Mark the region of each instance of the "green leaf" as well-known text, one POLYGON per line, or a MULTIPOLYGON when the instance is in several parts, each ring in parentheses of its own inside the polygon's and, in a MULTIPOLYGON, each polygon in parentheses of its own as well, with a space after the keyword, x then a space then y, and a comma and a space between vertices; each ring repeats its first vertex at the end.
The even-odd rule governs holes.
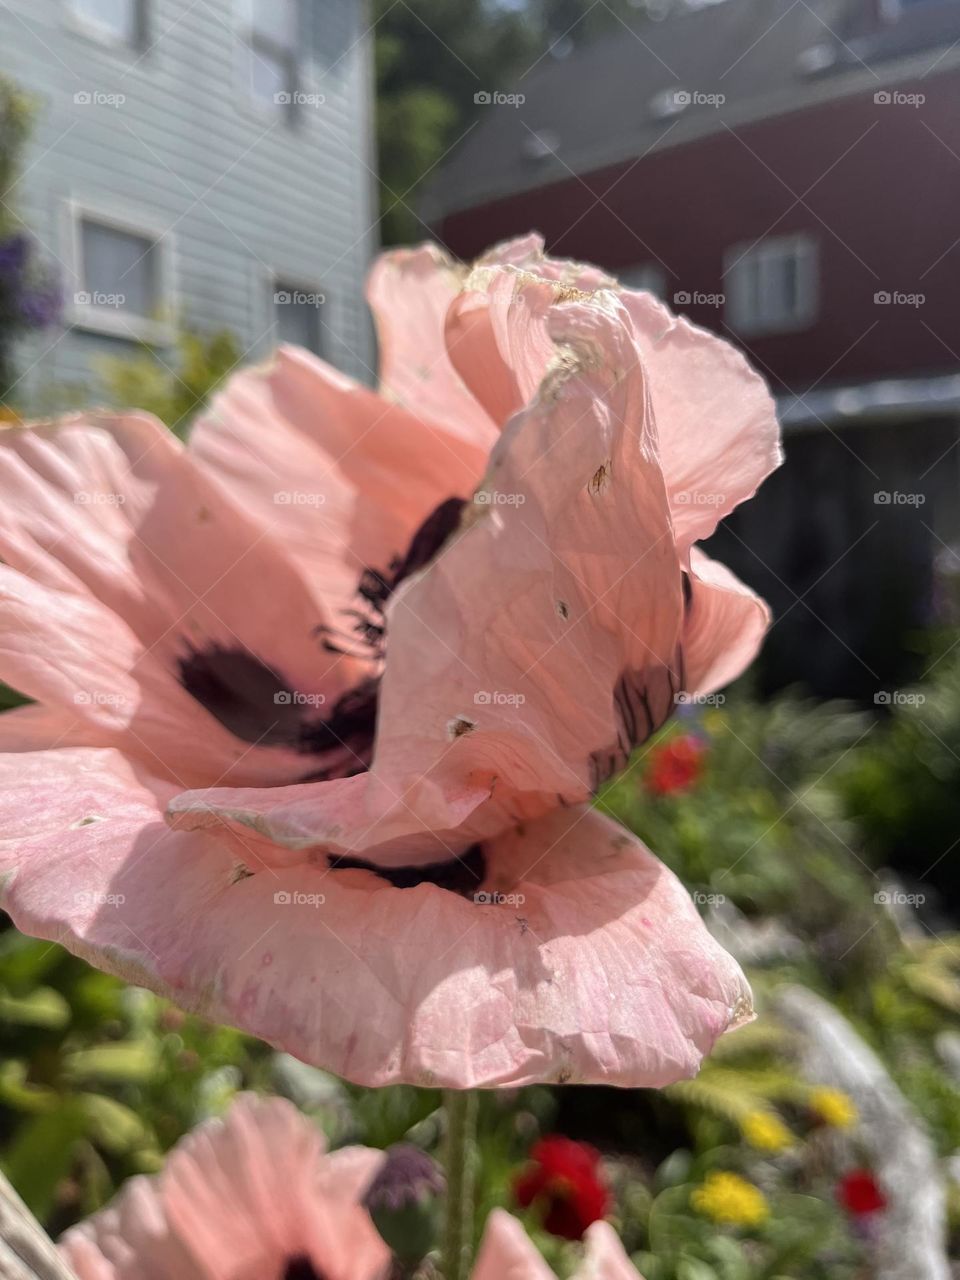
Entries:
POLYGON ((158 1067, 158 1054, 155 1044, 148 1040, 109 1043, 77 1051, 66 1056, 64 1060, 64 1071, 75 1082, 98 1082, 124 1084, 144 1084, 150 1081, 158 1067))
POLYGON ((86 1119, 78 1099, 67 1099, 55 1110, 30 1120, 20 1128, 7 1153, 4 1166, 8 1178, 33 1213, 42 1221, 51 1213, 58 1184, 70 1171, 76 1143, 83 1137, 86 1129, 86 1119))
POLYGON ((688 1256, 681 1259, 678 1263, 676 1271, 677 1280, 718 1280, 715 1269, 702 1260, 688 1256))
POLYGON ((111 1154, 124 1155, 151 1144, 151 1135, 144 1121, 132 1110, 114 1099, 98 1094, 85 1093, 78 1096, 88 1127, 88 1134, 92 1140, 111 1154))
POLYGON ((49 987, 39 987, 26 996, 16 997, 0 989, 0 1023, 16 1026, 28 1026, 62 1030, 70 1022, 70 1006, 61 994, 49 987))
POLYGON ((58 1104, 59 1096, 55 1090, 46 1086, 27 1083, 28 1068, 25 1062, 18 1060, 9 1060, 0 1066, 0 1102, 16 1111, 31 1113, 39 1113, 51 1110, 58 1104))

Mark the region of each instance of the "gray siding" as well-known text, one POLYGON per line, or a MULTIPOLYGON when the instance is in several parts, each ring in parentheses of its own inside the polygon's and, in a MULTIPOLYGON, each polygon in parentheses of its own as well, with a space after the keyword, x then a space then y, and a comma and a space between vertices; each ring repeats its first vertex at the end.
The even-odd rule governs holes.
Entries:
MULTIPOLYGON (((362 296, 362 281, 375 244, 376 218, 373 207, 371 43, 364 6, 356 0, 303 0, 312 36, 301 68, 303 93, 324 96, 323 105, 299 108, 294 124, 260 109, 247 91, 243 69, 244 0, 147 0, 147 38, 142 52, 106 47, 76 28, 66 0, 5 0, 0 7, 0 67, 38 99, 38 116, 19 184, 5 197, 60 269, 69 300, 76 289, 71 228, 71 202, 163 234, 177 320, 201 329, 231 328, 250 360, 266 355, 273 344, 273 274, 327 296, 323 312, 325 353, 336 365, 361 378, 371 379, 372 335, 362 296), (124 95, 121 105, 75 102, 75 94, 124 95)), ((19 367, 36 363, 17 392, 35 402, 54 384, 90 383, 90 356, 127 349, 128 343, 66 323, 62 331, 24 342, 19 367)))

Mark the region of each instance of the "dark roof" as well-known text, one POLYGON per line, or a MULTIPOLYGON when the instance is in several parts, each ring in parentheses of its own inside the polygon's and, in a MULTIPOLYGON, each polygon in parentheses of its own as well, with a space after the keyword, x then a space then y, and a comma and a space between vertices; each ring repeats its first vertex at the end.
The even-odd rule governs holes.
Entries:
POLYGON ((425 203, 429 217, 597 169, 658 147, 676 145, 733 124, 789 111, 847 93, 871 90, 948 69, 960 59, 960 0, 913 0, 894 21, 871 18, 884 0, 706 0, 704 7, 678 12, 659 22, 635 22, 631 28, 613 18, 610 33, 562 58, 547 53, 512 88, 525 99, 519 106, 493 103, 477 106, 477 122, 440 170, 425 203), (725 95, 721 107, 697 100, 678 110, 676 94, 725 95))

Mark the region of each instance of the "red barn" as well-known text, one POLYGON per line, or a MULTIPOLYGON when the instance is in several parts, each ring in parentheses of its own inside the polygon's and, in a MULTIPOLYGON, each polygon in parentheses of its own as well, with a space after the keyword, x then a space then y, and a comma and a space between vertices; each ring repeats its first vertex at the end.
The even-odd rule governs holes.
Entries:
POLYGON ((464 258, 497 240, 536 227, 556 254, 599 262, 623 279, 658 292, 676 309, 737 342, 772 384, 787 434, 788 466, 722 533, 724 555, 774 603, 778 617, 768 649, 767 678, 772 683, 799 676, 822 692, 876 695, 902 676, 906 633, 932 618, 944 580, 957 570, 960 364, 960 2, 949 0, 717 0, 630 28, 616 21, 607 37, 562 56, 544 55, 507 94, 478 92, 477 124, 448 162, 426 211, 440 238, 464 258))

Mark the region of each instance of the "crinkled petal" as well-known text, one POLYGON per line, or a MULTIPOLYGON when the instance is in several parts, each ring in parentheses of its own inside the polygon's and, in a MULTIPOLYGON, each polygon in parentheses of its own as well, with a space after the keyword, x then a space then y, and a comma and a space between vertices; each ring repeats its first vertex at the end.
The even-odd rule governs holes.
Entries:
POLYGON ((595 266, 568 259, 553 258, 544 254, 544 241, 541 235, 533 233, 496 244, 476 261, 476 266, 513 266, 582 291, 588 292, 617 287, 615 278, 595 266))
POLYGON ((440 503, 453 496, 469 497, 482 475, 487 449, 379 396, 307 352, 283 346, 269 365, 245 370, 232 377, 191 433, 190 449, 243 507, 278 537, 339 628, 348 632, 353 622, 343 611, 358 606, 358 580, 365 567, 388 573, 393 560, 403 557, 417 528, 440 503))
MULTIPOLYGON (((682 575, 672 535, 642 370, 615 297, 607 293, 603 306, 578 300, 551 309, 549 323, 559 362, 530 407, 513 420, 494 452, 484 485, 456 533, 426 570, 403 584, 388 606, 388 647, 372 772, 340 783, 303 784, 272 792, 207 790, 178 797, 171 817, 181 826, 221 824, 297 850, 361 851, 385 865, 437 860, 436 842, 417 842, 424 833, 461 833, 461 846, 557 804, 582 802, 668 716, 681 686, 682 575)), ((520 291, 542 292, 543 282, 520 282, 520 291)))
POLYGON ((551 307, 568 292, 563 286, 526 275, 513 268, 476 267, 465 282, 463 288, 448 310, 445 334, 450 359, 466 385, 496 423, 503 426, 533 398, 556 352, 548 324, 551 307))
POLYGON ((465 387, 450 359, 444 339, 445 316, 451 301, 457 296, 465 271, 434 244, 426 244, 415 248, 393 250, 380 256, 370 273, 367 296, 377 324, 380 352, 380 375, 382 392, 418 415, 439 424, 448 432, 489 451, 499 428, 465 387))
POLYGON ((397 889, 370 871, 301 866, 274 871, 254 863, 240 868, 219 842, 201 834, 169 831, 159 816, 169 790, 145 778, 115 752, 74 749, 0 758, 0 901, 21 930, 54 940, 126 980, 157 989, 212 1018, 239 1026, 282 1049, 360 1084, 376 1086, 399 1082, 464 1087, 520 1085, 547 1080, 659 1087, 692 1074, 722 1031, 750 1016, 749 990, 737 965, 710 937, 681 883, 630 834, 590 808, 560 809, 484 845, 485 874, 476 895, 463 896, 429 883, 397 889))
POLYGON ((638 345, 646 368, 659 434, 659 447, 677 540, 682 549, 710 536, 722 518, 755 493, 761 482, 783 461, 774 401, 764 381, 734 346, 673 313, 650 293, 623 289, 620 296, 634 324, 638 345))
POLYGON ((694 546, 691 550, 690 567, 691 598, 684 623, 683 644, 687 690, 692 694, 708 694, 725 686, 744 672, 758 654, 771 619, 767 604, 722 564, 711 559, 694 546))
MULTIPOLYGON (((762 480, 783 461, 775 406, 764 381, 732 344, 676 315, 649 292, 624 289, 617 290, 634 325, 637 347, 646 367, 658 434, 660 454, 678 543, 684 552, 693 542, 708 537, 725 515, 755 492, 762 480)), ((544 350, 536 315, 529 315, 524 326, 505 323, 504 314, 510 279, 522 274, 551 282, 559 297, 571 291, 591 292, 617 286, 611 278, 590 265, 544 256, 542 237, 531 235, 498 245, 479 259, 447 313, 448 343, 458 343, 450 357, 471 389, 500 424, 524 402, 524 386, 538 381, 537 364, 544 368, 544 350)))

